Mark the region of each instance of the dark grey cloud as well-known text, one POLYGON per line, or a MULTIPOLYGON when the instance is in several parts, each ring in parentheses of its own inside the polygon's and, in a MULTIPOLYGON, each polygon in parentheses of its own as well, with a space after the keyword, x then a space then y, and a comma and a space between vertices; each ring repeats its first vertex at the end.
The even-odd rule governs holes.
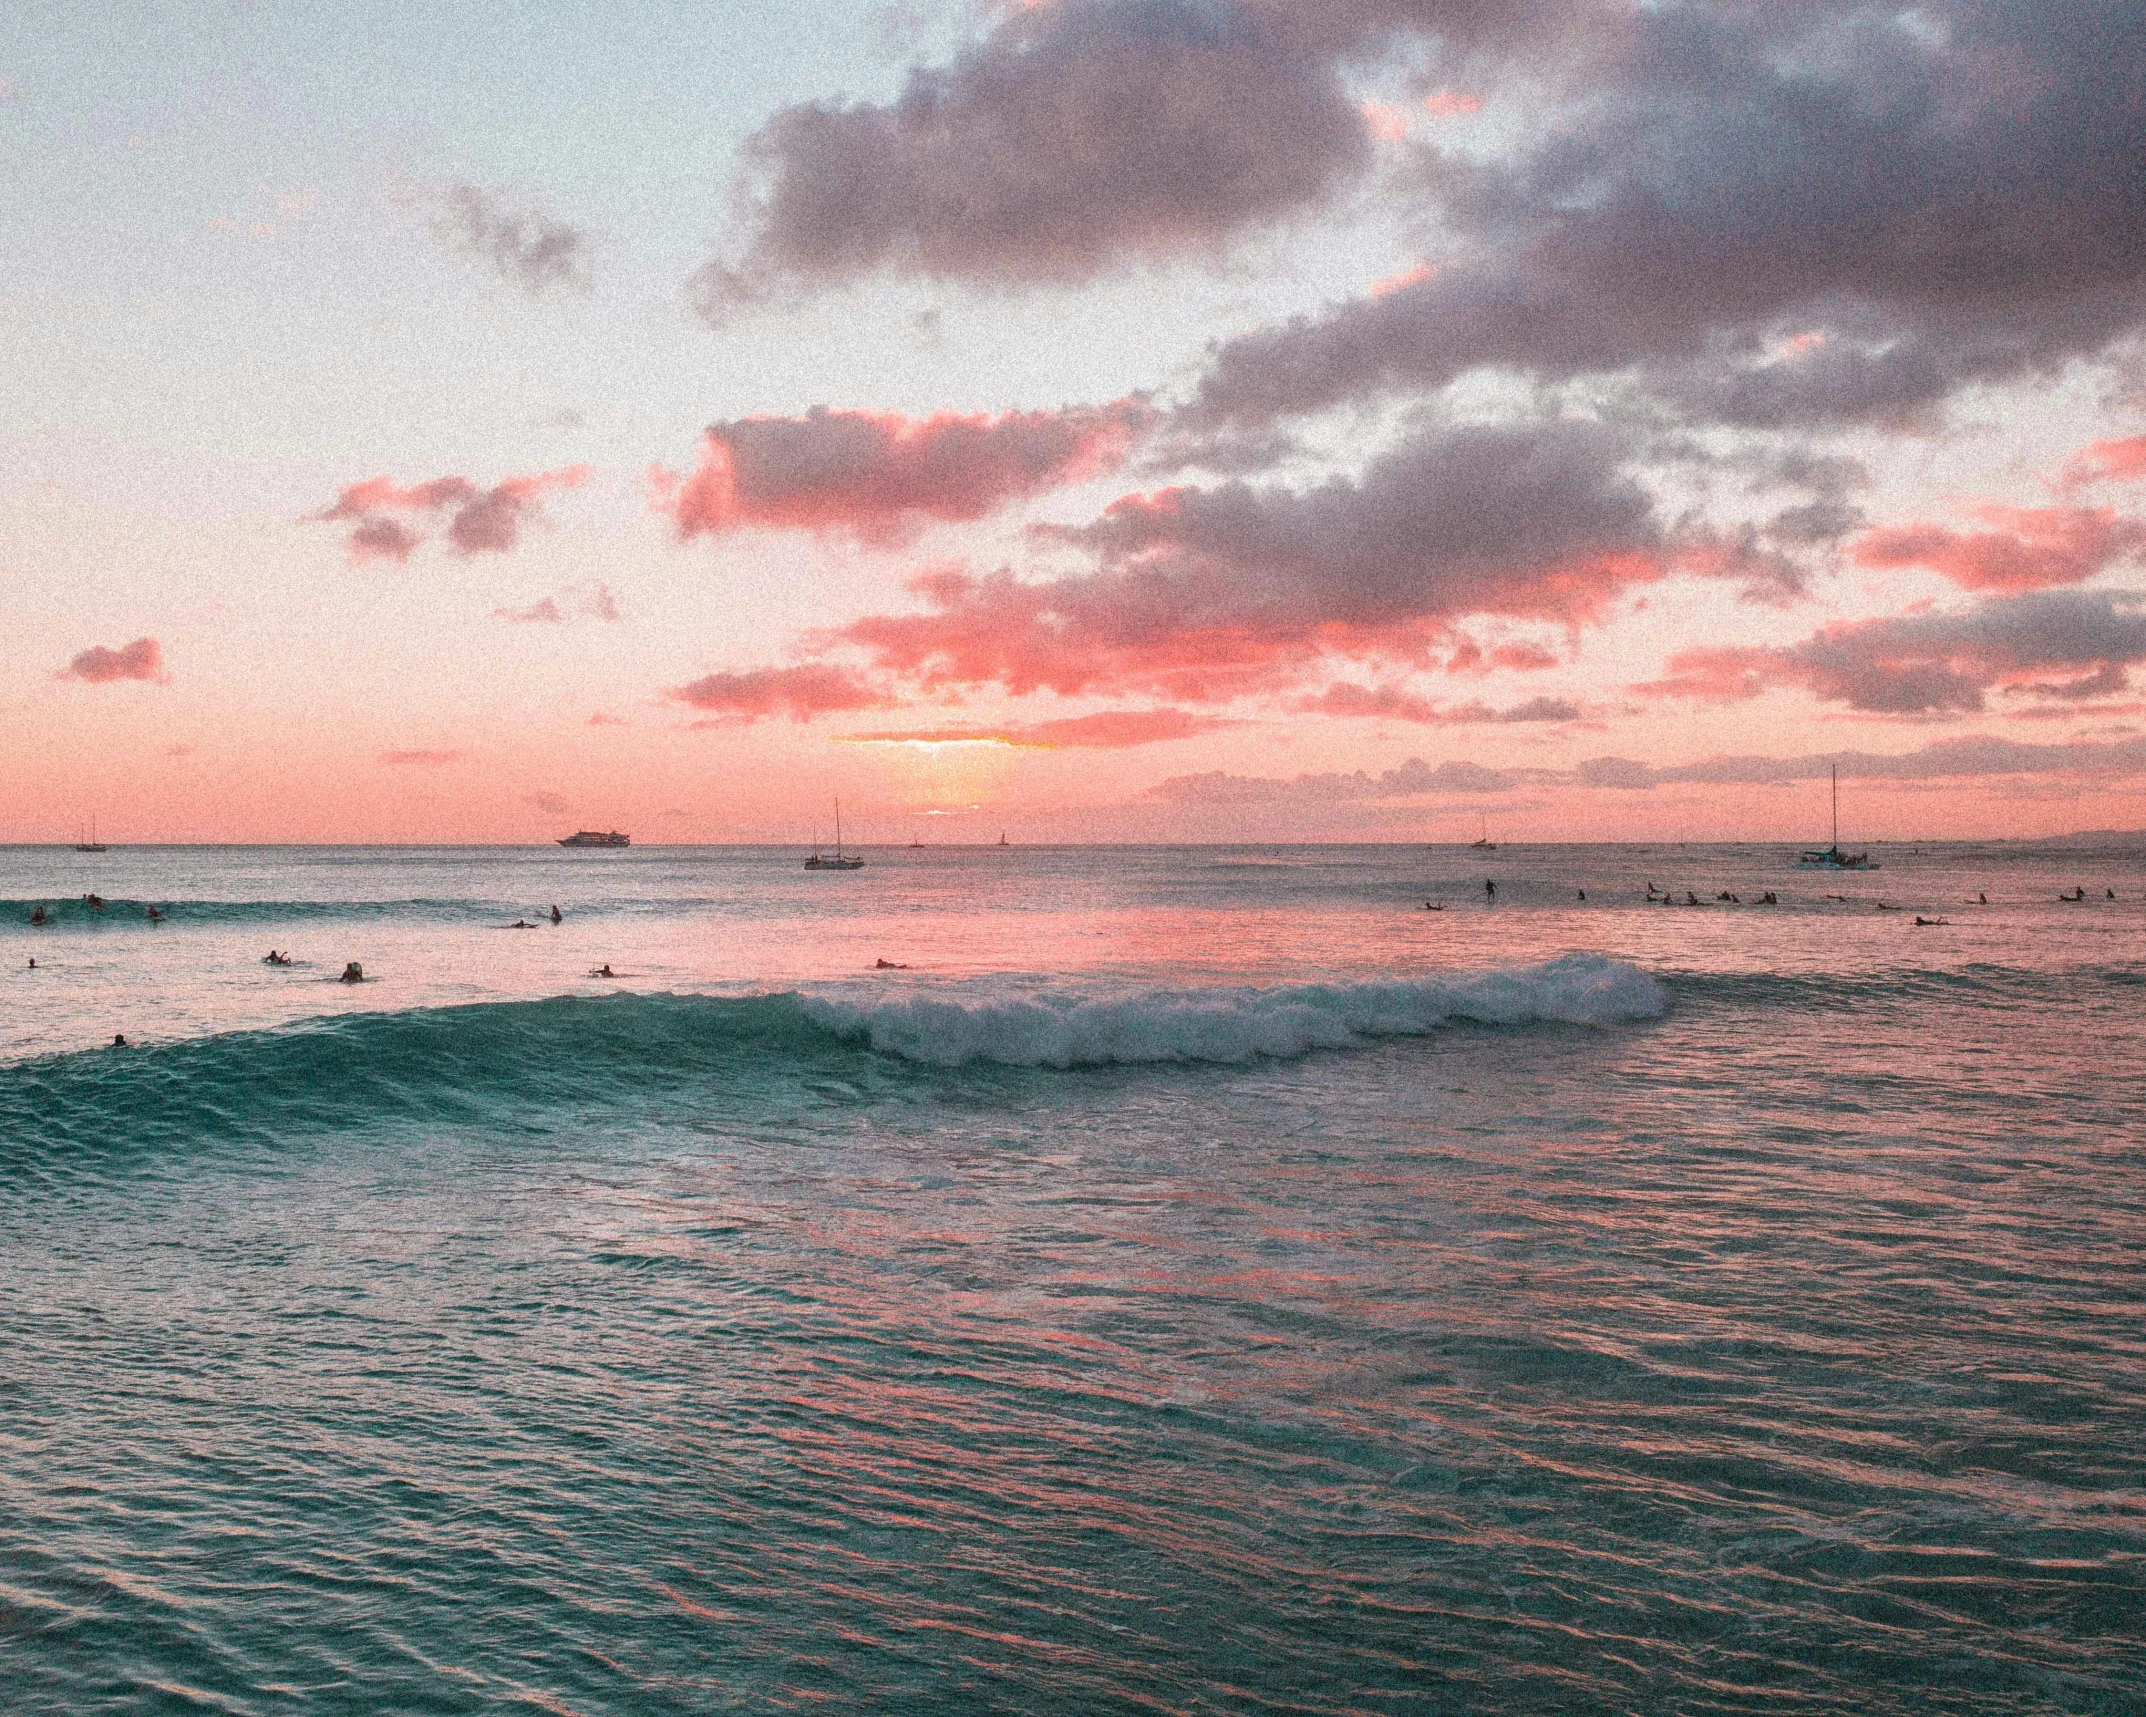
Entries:
POLYGON ((1523 426, 1427 428, 1370 463, 1360 479, 1333 479, 1309 488, 1238 483, 1126 497, 1092 525, 1054 533, 1095 560, 1093 570, 1042 580, 941 570, 916 582, 930 613, 868 616, 825 636, 826 646, 863 649, 880 671, 930 686, 996 683, 1013 692, 1157 692, 1201 703, 1288 683, 1329 652, 1422 661, 1433 644, 1452 640, 1454 622, 1480 613, 1577 623, 1595 616, 1622 591, 1664 573, 1677 553, 1648 493, 1622 469, 1628 448, 1614 431, 1582 422, 1548 421, 1523 426))
POLYGON ((487 266, 534 299, 557 289, 586 294, 592 287, 593 245, 585 232, 534 207, 513 209, 497 194, 472 185, 456 184, 441 191, 434 232, 453 249, 487 266))
POLYGON ((1243 229, 1319 210, 1370 161, 1364 115, 1343 81, 1332 45, 1289 25, 1288 9, 1223 0, 1059 0, 1051 5, 1006 8, 949 66, 916 68, 891 104, 809 103, 779 110, 748 143, 744 243, 729 259, 709 262, 693 283, 694 303, 713 322, 774 292, 844 282, 884 268, 933 278, 1002 283, 1083 281, 1122 262, 1209 252, 1243 229))
POLYGON ((1572 2, 1555 46, 1474 61, 1510 103, 1531 105, 1528 144, 1494 161, 1424 150, 1416 182, 1447 264, 1421 282, 1232 340, 1217 351, 1192 405, 1196 421, 1245 427, 1387 391, 1431 391, 1474 369, 1497 366, 1549 378, 1637 369, 1662 396, 1709 420, 1771 426, 1892 417, 1929 405, 1966 380, 2012 375, 2102 348, 2146 321, 2146 29, 2130 0, 1962 0, 1925 6, 1680 4, 1608 9, 1572 2))
POLYGON ((1705 648, 1673 657, 1667 678, 1636 689, 1651 695, 1716 700, 1747 698, 1777 687, 1801 688, 1817 699, 1875 713, 1918 715, 1979 712, 1993 687, 2043 699, 2084 700, 2124 691, 2128 665, 2146 660, 2146 593, 2126 591, 2039 591, 2015 597, 1991 599, 1964 613, 1923 613, 1831 626, 1792 646, 1705 648))

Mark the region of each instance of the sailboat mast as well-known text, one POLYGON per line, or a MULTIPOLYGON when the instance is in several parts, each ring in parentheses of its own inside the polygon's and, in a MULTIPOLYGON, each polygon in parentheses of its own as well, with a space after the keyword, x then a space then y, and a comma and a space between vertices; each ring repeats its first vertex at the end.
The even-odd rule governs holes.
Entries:
POLYGON ((838 796, 834 801, 836 830, 835 854, 839 858, 842 854, 842 843, 839 800, 838 796))
POLYGON ((1832 826, 1831 843, 1834 850, 1838 851, 1838 771, 1836 762, 1831 767, 1831 782, 1832 826))

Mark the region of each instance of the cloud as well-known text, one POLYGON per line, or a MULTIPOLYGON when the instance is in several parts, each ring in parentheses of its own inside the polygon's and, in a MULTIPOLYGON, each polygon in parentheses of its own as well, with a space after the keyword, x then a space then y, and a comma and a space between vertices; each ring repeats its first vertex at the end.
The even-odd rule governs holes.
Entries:
POLYGON ((1875 529, 1847 545, 1850 558, 1859 565, 1877 570, 1917 565, 1939 573, 1964 589, 2014 592, 2081 583, 2146 547, 2146 521, 2120 516, 2113 509, 2070 506, 2030 509, 1981 504, 1972 513, 1996 529, 1962 534, 1928 522, 1875 529))
POLYGON ((607 585, 600 582, 594 585, 570 585, 525 607, 501 607, 493 609, 493 617, 515 623, 565 624, 572 617, 590 618, 615 624, 620 618, 616 602, 607 585))
POLYGON ((77 653, 66 667, 54 677, 96 684, 130 681, 168 683, 169 675, 166 671, 159 642, 152 637, 142 637, 117 648, 94 646, 77 653))
POLYGON ((1754 785, 1825 779, 1834 768, 1845 779, 1916 781, 2033 774, 2126 776, 2146 773, 2146 739, 2035 744, 1979 735, 1940 739, 1906 753, 1889 755, 1847 751, 1786 757, 1734 756, 1663 768, 1611 756, 1582 762, 1571 774, 1579 785, 1635 790, 1675 784, 1754 785))
POLYGON ((860 279, 879 271, 999 285, 1087 280, 1122 264, 1212 253, 1240 232, 1316 211, 1365 170, 1372 155, 1363 110, 1342 79, 1335 42, 1312 38, 1283 7, 1232 0, 1054 0, 1054 4, 1003 8, 950 65, 912 69, 898 98, 886 105, 813 102, 780 109, 745 146, 743 242, 694 277, 692 299, 711 323, 778 295, 860 279))
POLYGON ((1300 706, 1308 712, 1351 718, 1390 719, 1429 725, 1520 724, 1569 722, 1583 719, 1584 712, 1568 699, 1540 696, 1503 709, 1492 708, 1479 701, 1445 705, 1393 687, 1370 687, 1340 681, 1300 706))
POLYGON ((353 561, 382 558, 405 562, 424 539, 421 533, 389 514, 396 512, 433 515, 451 511, 447 534, 452 551, 460 555, 506 551, 516 545, 522 525, 540 515, 542 498, 547 492, 578 487, 594 473, 584 464, 554 470, 506 477, 488 489, 463 476, 445 476, 404 488, 383 474, 344 487, 333 504, 308 518, 312 522, 354 522, 348 542, 353 561))
POLYGON ((526 802, 539 810, 551 815, 563 815, 571 810, 570 802, 559 795, 548 791, 537 791, 524 796, 526 802))
MULTIPOLYGON (((1434 391, 1473 371, 1496 368, 1544 379, 1631 374, 1675 408, 1715 422, 1762 426, 1900 420, 1970 382, 2050 371, 2067 358, 2098 353, 2146 324, 2146 107, 2137 99, 2146 46, 2131 0, 2084 0, 2054 10, 2036 0, 1972 0, 1921 9, 1826 3, 1768 7, 1716 2, 1605 9, 1586 0, 1544 0, 1529 31, 1479 44, 1470 66, 1514 114, 1513 143, 1501 152, 1418 144, 1412 212, 1452 260, 1432 278, 1381 297, 1362 297, 1224 342, 1198 385, 1194 417, 1247 426, 1390 393, 1434 391)), ((1395 5, 1391 16, 1423 21, 1460 10, 1395 5)))
POLYGON ((2061 486, 2068 492, 2092 483, 2135 480, 2146 476, 2146 435, 2093 442, 2073 458, 2067 467, 2061 486))
POLYGON ((946 412, 922 419, 816 407, 803 417, 752 417, 709 426, 697 470, 684 479, 659 467, 650 472, 659 507, 674 519, 681 539, 748 526, 847 532, 881 545, 905 540, 920 520, 972 521, 1017 498, 1118 470, 1152 414, 1140 401, 1125 400, 1103 407, 966 416, 946 412))
POLYGON ((491 268, 533 299, 557 289, 586 294, 592 289, 592 244, 586 233, 535 208, 509 209, 497 194, 466 184, 456 184, 440 192, 433 230, 449 247, 491 268))
POLYGON ((599 711, 592 714, 588 719, 586 725, 594 727, 614 726, 623 727, 631 725, 626 719, 613 716, 605 712, 599 711))
POLYGON ((2146 659, 2146 593, 2045 591, 1988 600, 1965 614, 1926 613, 1839 624, 1786 648, 1729 647, 1694 650, 1672 657, 1668 678, 1635 688, 1646 695, 1719 701, 1748 698, 1778 687, 1800 688, 1819 700, 1873 713, 1922 715, 1979 712, 1992 688, 2057 700, 2101 697, 2125 690, 2127 665, 2146 659))
POLYGON ((1103 712, 1036 723, 872 732, 843 736, 854 743, 929 745, 949 743, 978 743, 1042 749, 1119 749, 1191 737, 1230 724, 1175 708, 1103 712))
POLYGON ((1391 654, 1418 659, 1462 617, 1491 614, 1575 624, 1599 617, 1621 591, 1662 576, 1678 559, 1648 493, 1623 471, 1625 443, 1600 425, 1555 421, 1520 427, 1428 429, 1372 461, 1360 479, 1335 478, 1309 488, 1233 483, 1126 497, 1091 525, 1055 534, 1095 558, 1096 570, 1042 581, 942 567, 914 581, 930 613, 868 616, 826 635, 827 644, 861 648, 881 671, 932 686, 995 683, 1012 692, 1150 692, 1205 703, 1286 682, 1329 654, 1391 654))
POLYGON ((1228 806, 1355 803, 1420 797, 1428 794, 1504 792, 1519 784, 1521 776, 1461 760, 1448 760, 1434 767, 1419 758, 1412 758, 1375 776, 1366 772, 1301 774, 1292 778, 1238 776, 1219 771, 1170 778, 1148 790, 1148 796, 1181 805, 1228 806))
POLYGON ((715 673, 668 691, 666 696, 726 720, 746 723, 782 714, 799 723, 822 714, 890 707, 893 700, 849 669, 825 664, 807 664, 788 668, 765 668, 733 673, 715 673))
POLYGON ((377 760, 380 764, 389 766, 440 767, 459 761, 465 753, 452 749, 406 749, 385 751, 379 754, 377 760))

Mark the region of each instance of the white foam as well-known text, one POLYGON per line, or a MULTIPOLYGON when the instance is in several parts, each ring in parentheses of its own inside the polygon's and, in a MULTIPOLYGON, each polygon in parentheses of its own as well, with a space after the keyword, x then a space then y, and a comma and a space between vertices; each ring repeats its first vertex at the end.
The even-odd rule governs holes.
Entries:
POLYGON ((833 1030, 866 1039, 875 1050, 946 1067, 975 1062, 1064 1068, 1118 1063, 1224 1062, 1362 1046, 1381 1038, 1427 1034, 1456 1019, 1508 1026, 1542 1022, 1606 1025, 1656 1018, 1666 1005, 1660 984, 1637 966, 1595 955, 1570 955, 1539 965, 1419 978, 1256 987, 1097 990, 998 984, 988 989, 926 990, 860 998, 854 991, 802 997, 807 1014, 833 1030))

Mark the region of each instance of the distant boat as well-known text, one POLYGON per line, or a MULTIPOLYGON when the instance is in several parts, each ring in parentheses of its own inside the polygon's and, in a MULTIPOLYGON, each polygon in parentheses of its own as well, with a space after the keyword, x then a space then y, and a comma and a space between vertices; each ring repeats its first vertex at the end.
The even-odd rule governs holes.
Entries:
MULTIPOLYGON (((78 839, 73 850, 83 853, 104 853, 109 849, 97 839, 96 821, 93 815, 87 839, 78 839)), ((78 837, 81 832, 78 828, 78 837)))
POLYGON ((839 801, 838 797, 835 801, 835 814, 836 836, 833 855, 824 855, 816 850, 804 863, 804 868, 816 871, 825 870, 853 871, 863 868, 864 860, 861 856, 844 854, 842 846, 839 801))
POLYGON ((630 845, 630 835, 616 831, 604 832, 581 830, 568 837, 559 839, 557 843, 563 847, 574 848, 593 847, 622 848, 630 845))
POLYGON ((1483 817, 1482 826, 1482 834, 1480 838, 1470 844, 1472 849, 1491 851, 1497 850, 1497 845, 1488 839, 1487 814, 1483 817))
POLYGON ((1838 771, 1835 763, 1831 768, 1832 828, 1830 848, 1821 851, 1806 851, 1800 854, 1798 861, 1801 866, 1845 870, 1875 870, 1882 867, 1871 862, 1867 852, 1852 855, 1841 852, 1838 839, 1838 771))
POLYGON ((1002 830, 1002 832, 997 843, 998 847, 1006 847, 1010 844, 1008 840, 1006 832, 1002 830))

